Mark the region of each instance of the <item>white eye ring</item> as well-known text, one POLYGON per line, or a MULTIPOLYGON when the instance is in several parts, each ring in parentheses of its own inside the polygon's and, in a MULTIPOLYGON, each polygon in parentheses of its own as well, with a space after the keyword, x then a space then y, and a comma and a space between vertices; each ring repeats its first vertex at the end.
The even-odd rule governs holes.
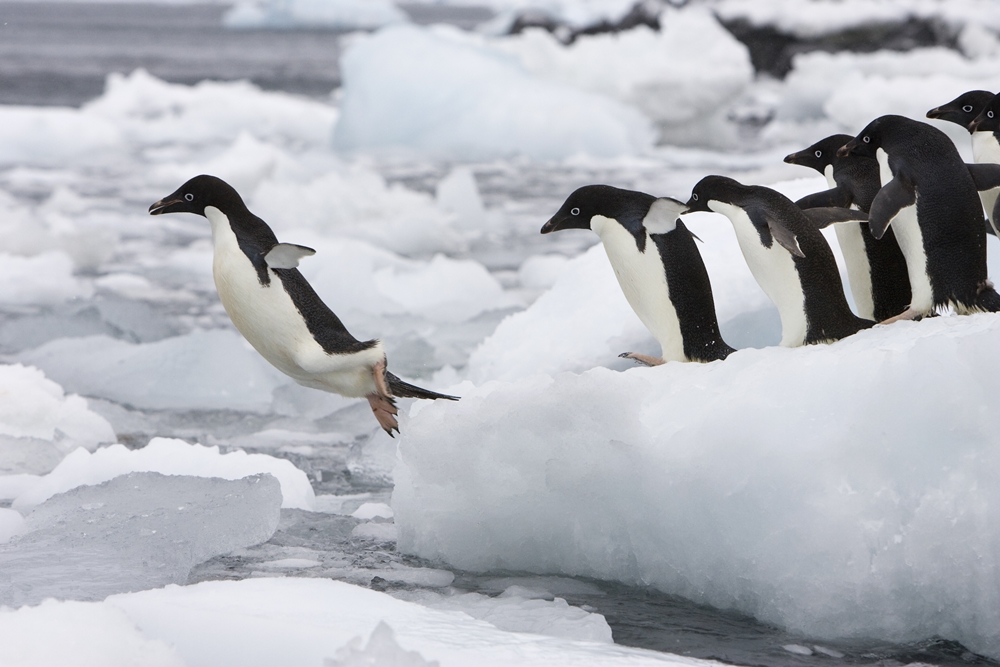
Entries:
POLYGON ((864 136, 862 139, 864 143, 870 143, 870 137, 868 136, 864 136))
POLYGON ((577 206, 570 210, 571 215, 576 216, 580 214, 580 210, 577 206))
POLYGON ((962 108, 963 111, 967 113, 971 112, 973 109, 972 105, 964 105, 962 108))
POLYGON ((814 156, 818 158, 822 157, 822 151, 820 150, 816 150, 814 154, 816 155, 814 156))
POLYGON ((190 193, 188 193, 184 195, 184 199, 189 202, 193 201, 194 199, 194 195, 190 193))
POLYGON ((699 196, 697 193, 693 193, 692 195, 692 199, 695 201, 697 201, 699 200, 699 196))
POLYGON ((988 111, 987 114, 988 118, 991 118, 991 120, 994 116, 994 112, 992 111, 988 111))

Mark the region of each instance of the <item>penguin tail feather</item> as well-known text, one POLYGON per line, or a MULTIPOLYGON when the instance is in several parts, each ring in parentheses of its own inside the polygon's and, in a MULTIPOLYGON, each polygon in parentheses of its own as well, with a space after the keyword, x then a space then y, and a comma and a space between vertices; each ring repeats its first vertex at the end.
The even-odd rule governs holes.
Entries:
POLYGON ((402 380, 390 372, 386 371, 385 376, 390 391, 393 396, 403 398, 440 399, 458 401, 459 397, 442 394, 418 387, 402 380))

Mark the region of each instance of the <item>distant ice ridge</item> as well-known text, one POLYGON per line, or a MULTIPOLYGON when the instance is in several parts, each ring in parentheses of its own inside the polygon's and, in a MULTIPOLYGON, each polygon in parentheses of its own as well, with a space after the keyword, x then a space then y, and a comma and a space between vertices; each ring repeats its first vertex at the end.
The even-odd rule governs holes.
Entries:
POLYGON ((62 388, 38 369, 17 364, 0 366, 0 474, 42 474, 51 471, 65 455, 77 448, 92 450, 102 443, 114 442, 117 438, 111 426, 104 418, 88 409, 87 400, 75 394, 65 394, 62 388))
POLYGON ((0 605, 13 606, 36 604, 49 597, 96 601, 110 594, 185 582, 193 565, 237 549, 267 541, 278 525, 282 492, 276 479, 269 475, 256 475, 232 481, 213 478, 170 476, 149 472, 124 474, 97 486, 82 486, 53 497, 29 513, 13 539, 0 547, 0 605))
POLYGON ((989 399, 1000 391, 1000 314, 983 314, 895 324, 866 331, 831 345, 739 351, 723 362, 632 369, 622 373, 600 368, 580 374, 543 374, 461 388, 462 403, 413 408, 400 443, 392 503, 400 550, 472 571, 513 570, 582 576, 648 585, 720 608, 732 608, 815 638, 874 637, 899 642, 939 635, 960 641, 972 650, 1000 658, 1000 498, 1000 430, 989 399))
POLYGON ((177 666, 200 667, 272 667, 279 664, 291 667, 352 667, 375 664, 403 667, 466 667, 470 664, 485 667, 557 667, 598 664, 610 667, 683 666, 711 666, 717 663, 616 645, 504 631, 460 612, 431 609, 368 589, 323 579, 264 578, 239 581, 218 581, 111 596, 106 601, 89 603, 47 601, 38 606, 0 611, 0 634, 9 640, 0 643, 0 662, 15 667, 63 667, 71 657, 77 664, 177 666), (41 633, 75 638, 72 654, 66 651, 64 642, 38 641, 41 633), (378 656, 390 662, 372 662, 378 656))
POLYGON ((229 28, 242 29, 284 29, 310 27, 330 28, 347 30, 376 28, 391 24, 408 21, 406 14, 389 0, 251 0, 236 3, 223 17, 223 25, 229 28))

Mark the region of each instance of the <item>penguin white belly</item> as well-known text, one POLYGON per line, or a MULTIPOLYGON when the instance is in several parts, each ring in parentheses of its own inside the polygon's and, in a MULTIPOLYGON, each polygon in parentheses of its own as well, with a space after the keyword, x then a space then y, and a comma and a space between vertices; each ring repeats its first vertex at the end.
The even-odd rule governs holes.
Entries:
POLYGON ((872 288, 871 268, 866 249, 864 237, 860 224, 856 223, 834 225, 836 235, 845 260, 851 291, 860 317, 874 320, 874 308, 872 288))
POLYGON ((971 135, 973 156, 976 163, 1000 163, 1000 144, 993 132, 975 132, 971 135))
POLYGON ((661 346, 664 361, 686 361, 678 316, 669 295, 669 290, 662 261, 655 243, 647 233, 645 252, 639 252, 633 235, 615 220, 601 216, 594 216, 591 221, 591 227, 601 239, 620 286, 629 304, 642 322, 661 346))
POLYGON ((247 340, 267 361, 302 385, 333 392, 349 397, 362 397, 376 392, 372 371, 373 365, 385 358, 381 343, 361 352, 346 354, 329 354, 314 339, 302 316, 285 290, 279 276, 269 269, 270 285, 261 285, 254 266, 240 248, 226 216, 214 207, 207 207, 205 213, 212 225, 214 249, 213 273, 219 297, 235 326, 247 340))
POLYGON ((920 312, 930 312, 933 308, 933 292, 927 270, 927 257, 917 216, 916 203, 900 210, 890 223, 899 246, 906 261, 912 296, 910 307, 920 312))
POLYGON ((805 342, 808 326, 805 310, 805 300, 800 278, 791 254, 775 241, 769 249, 762 245, 759 233, 743 209, 730 204, 712 200, 707 205, 714 211, 726 215, 733 225, 741 250, 754 278, 778 309, 782 325, 782 338, 780 344, 787 347, 801 346, 805 342))

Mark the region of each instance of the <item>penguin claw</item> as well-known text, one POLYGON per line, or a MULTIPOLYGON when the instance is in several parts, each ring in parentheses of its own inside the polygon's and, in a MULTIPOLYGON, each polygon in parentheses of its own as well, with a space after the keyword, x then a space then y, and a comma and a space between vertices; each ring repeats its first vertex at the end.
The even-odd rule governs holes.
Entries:
POLYGON ((394 437, 393 432, 400 433, 396 417, 398 411, 391 397, 382 396, 378 394, 370 394, 366 396, 373 413, 380 426, 390 437, 394 437))

